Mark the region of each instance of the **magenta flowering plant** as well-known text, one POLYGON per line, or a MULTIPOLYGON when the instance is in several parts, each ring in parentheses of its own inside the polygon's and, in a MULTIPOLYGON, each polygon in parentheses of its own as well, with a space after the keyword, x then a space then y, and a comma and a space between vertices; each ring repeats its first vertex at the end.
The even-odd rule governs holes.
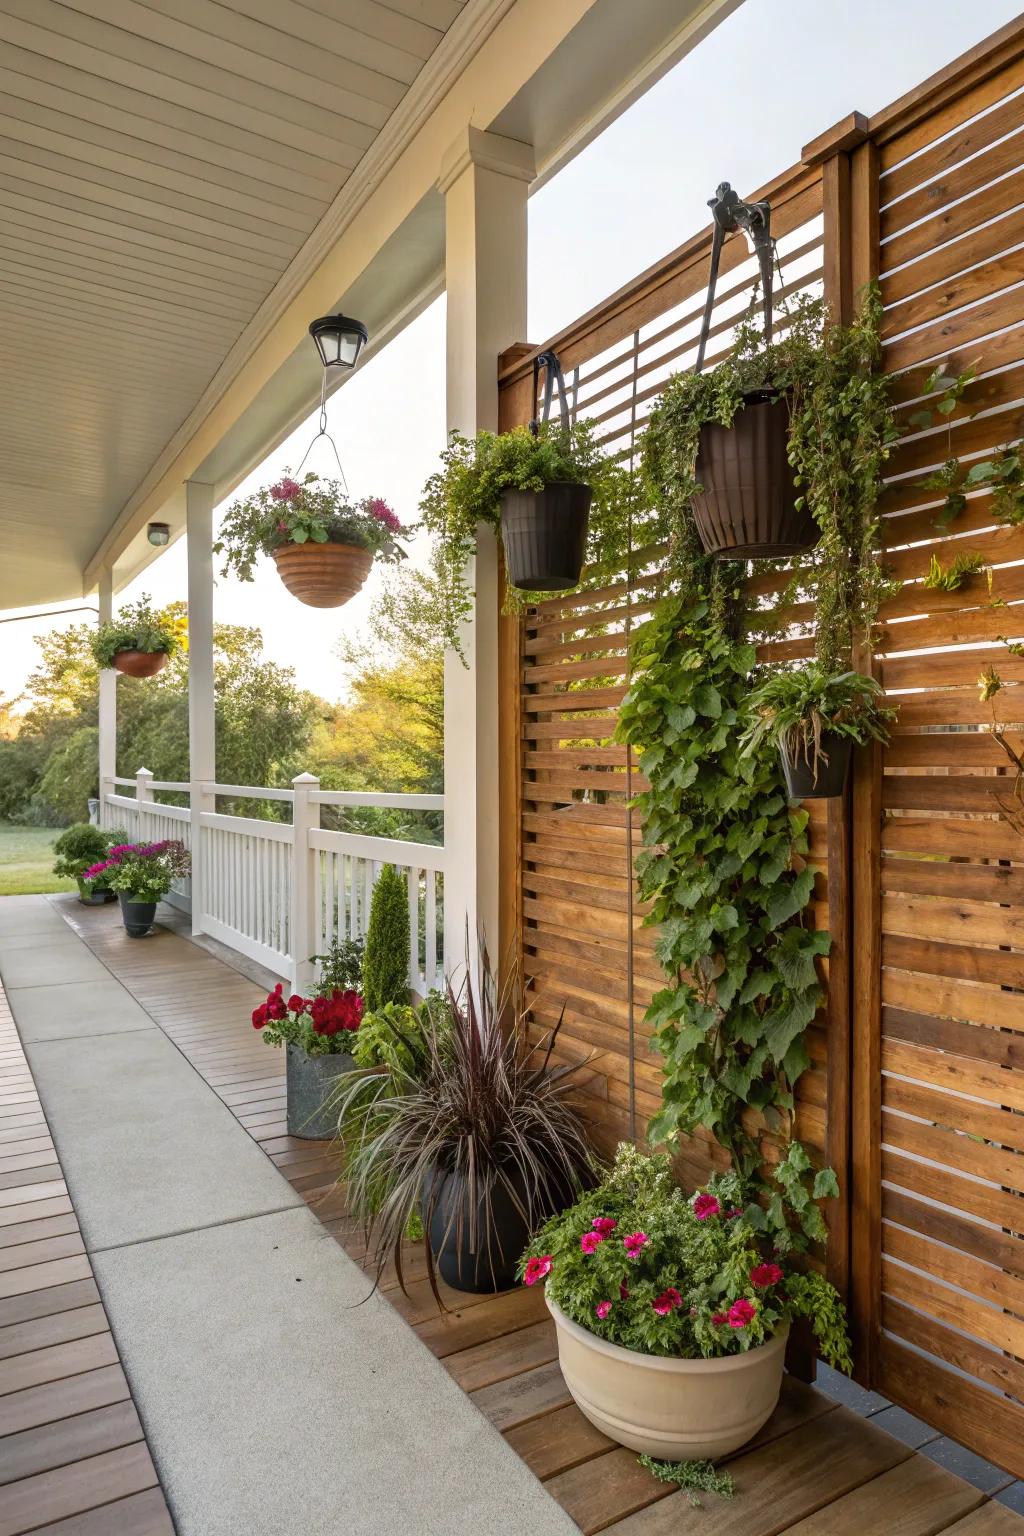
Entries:
POLYGON ((291 544, 328 543, 355 545, 370 551, 375 558, 392 565, 407 557, 401 543, 410 533, 384 499, 372 495, 354 501, 340 481, 324 479, 310 471, 300 481, 286 474, 281 480, 231 504, 224 515, 214 552, 225 556, 222 575, 233 571, 243 580, 250 581, 257 558, 291 544))
POLYGON ((550 1299, 573 1321, 607 1341, 641 1353, 676 1358, 714 1358, 743 1352, 768 1341, 780 1328, 798 1316, 810 1319, 824 1359, 846 1371, 851 1366, 844 1308, 836 1290, 815 1270, 798 1267, 798 1246, 777 1243, 736 1173, 722 1175, 691 1196, 675 1182, 667 1156, 646 1156, 624 1142, 605 1181, 539 1228, 520 1265, 525 1285, 545 1284, 550 1299))
POLYGON ((165 896, 176 879, 188 876, 191 868, 189 854, 180 840, 171 839, 148 843, 124 843, 112 845, 106 857, 84 871, 82 878, 95 887, 113 890, 141 903, 157 902, 165 896))

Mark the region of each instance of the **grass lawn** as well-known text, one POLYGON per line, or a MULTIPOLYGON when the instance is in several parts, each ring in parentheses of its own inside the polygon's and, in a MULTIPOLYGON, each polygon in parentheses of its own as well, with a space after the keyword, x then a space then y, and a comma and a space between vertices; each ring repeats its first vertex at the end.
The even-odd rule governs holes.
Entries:
POLYGON ((51 873, 53 861, 53 843, 60 834, 61 828, 51 828, 19 826, 0 820, 0 896, 7 895, 72 891, 76 888, 74 880, 58 878, 51 873))

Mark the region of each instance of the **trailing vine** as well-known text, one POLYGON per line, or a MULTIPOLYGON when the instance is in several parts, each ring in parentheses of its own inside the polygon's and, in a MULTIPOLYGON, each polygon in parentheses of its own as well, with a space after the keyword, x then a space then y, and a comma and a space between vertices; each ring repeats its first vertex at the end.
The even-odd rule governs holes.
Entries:
POLYGON ((822 301, 802 299, 791 310, 782 336, 770 346, 750 320, 738 327, 733 355, 710 375, 676 375, 655 407, 644 441, 643 472, 649 494, 671 528, 671 590, 633 641, 633 683, 621 710, 617 738, 635 748, 650 788, 638 798, 645 847, 637 862, 638 894, 650 904, 647 921, 658 928, 657 953, 668 979, 646 1014, 664 1069, 662 1108, 649 1125, 650 1140, 669 1143, 704 1127, 727 1149, 740 1173, 753 1175, 762 1160, 759 1124, 790 1139, 796 1082, 808 1064, 805 1035, 823 999, 818 962, 830 950, 829 932, 815 928, 809 912, 816 871, 808 862, 807 813, 789 804, 772 733, 757 726, 750 698, 783 668, 758 662, 756 645, 784 627, 794 598, 812 599, 816 610, 815 688, 802 690, 818 700, 851 692, 848 670, 856 636, 871 631, 881 599, 892 589, 878 558, 877 502, 884 463, 897 436, 886 378, 879 372, 881 304, 876 290, 868 289, 856 321, 849 327, 826 325, 822 301), (758 587, 775 591, 773 602, 748 596, 748 565, 711 560, 703 552, 691 512, 700 429, 709 420, 730 426, 747 390, 768 387, 784 392, 790 407, 789 455, 800 494, 822 531, 816 549, 784 566, 758 561, 753 570, 776 578, 758 587))

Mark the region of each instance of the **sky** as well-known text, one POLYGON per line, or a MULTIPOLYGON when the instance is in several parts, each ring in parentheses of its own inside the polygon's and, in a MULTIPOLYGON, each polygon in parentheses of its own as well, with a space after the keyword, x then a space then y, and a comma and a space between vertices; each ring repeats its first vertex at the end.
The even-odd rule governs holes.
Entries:
MULTIPOLYGON (((707 224, 707 200, 723 179, 747 194, 799 159, 801 147, 852 110, 875 113, 1018 14, 1018 0, 746 0, 713 33, 529 201, 529 341, 538 345, 707 224)), ((329 424, 353 495, 382 495, 406 523, 416 521, 419 494, 445 440, 443 297, 357 372, 329 404, 329 424)), ((295 669, 299 683, 333 700, 346 693, 347 673, 335 650, 342 635, 358 636, 384 579, 377 566, 360 595, 340 610, 310 610, 287 596, 269 559, 249 585, 218 576, 214 608, 217 621, 261 625, 267 655, 295 669)), ((0 698, 18 695, 35 660, 34 636, 86 616, 74 613, 67 618, 28 619, 0 626, 0 698)), ((131 601, 145 591, 159 604, 185 595, 185 542, 180 540, 119 597, 131 601)), ((238 489, 244 493, 296 469, 317 428, 314 415, 238 489)), ((326 475, 337 473, 330 446, 320 441, 305 466, 326 475)), ((413 560, 424 558, 421 541, 412 545, 413 560)))

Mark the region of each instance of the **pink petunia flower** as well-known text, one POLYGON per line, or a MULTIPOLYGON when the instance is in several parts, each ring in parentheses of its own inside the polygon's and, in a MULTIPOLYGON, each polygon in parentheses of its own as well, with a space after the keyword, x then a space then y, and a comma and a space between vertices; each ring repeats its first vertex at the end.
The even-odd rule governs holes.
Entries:
POLYGON ((750 1273, 750 1281, 757 1289, 763 1289, 779 1283, 783 1278, 783 1270, 775 1263, 764 1263, 754 1267, 750 1273))
POLYGON ((597 1217, 592 1222, 592 1228, 604 1238, 608 1237, 618 1224, 615 1219, 607 1217, 597 1217))
POLYGON ((654 1311, 661 1316, 666 1316, 682 1305, 682 1296, 677 1289, 669 1287, 651 1303, 654 1311))
POLYGON ((597 1304, 595 1308, 596 1316, 602 1321, 606 1319, 612 1308, 612 1302, 608 1299, 597 1304))
POLYGON ((691 1204, 694 1214, 698 1220, 704 1220, 717 1215, 721 1212, 721 1204, 715 1196, 705 1193, 701 1193, 696 1196, 691 1204))
POLYGON ((595 1231, 588 1231, 583 1234, 580 1240, 580 1246, 583 1253, 587 1255, 592 1255, 604 1240, 604 1237, 599 1233, 595 1231))
POLYGON ((527 1286, 531 1286, 546 1277, 552 1269, 553 1261, 551 1255, 544 1255, 530 1258, 527 1262, 524 1273, 524 1282, 527 1286))
POLYGON ((650 1240, 646 1233, 638 1231, 624 1237, 623 1242, 626 1255, 630 1260, 638 1260, 644 1248, 649 1245, 650 1240))
POLYGON ((727 1318, 730 1328, 739 1329, 746 1327, 754 1318, 756 1314, 756 1307, 754 1303, 745 1298, 738 1298, 729 1309, 727 1318))

